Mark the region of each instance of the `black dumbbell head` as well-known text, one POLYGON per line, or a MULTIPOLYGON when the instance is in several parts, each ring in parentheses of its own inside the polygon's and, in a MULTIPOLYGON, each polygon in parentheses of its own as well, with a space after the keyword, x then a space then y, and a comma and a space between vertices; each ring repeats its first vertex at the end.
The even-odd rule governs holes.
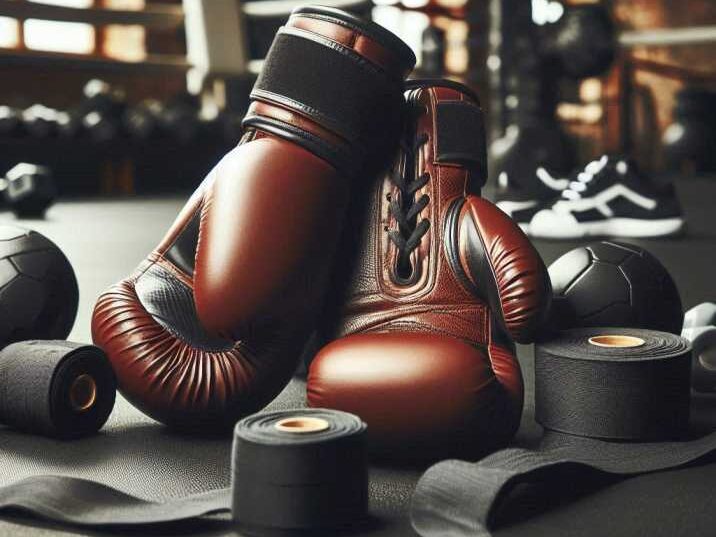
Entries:
POLYGON ((28 163, 19 163, 7 172, 4 193, 5 200, 15 214, 19 217, 42 217, 49 206, 53 204, 57 196, 57 189, 50 169, 46 167, 28 163))

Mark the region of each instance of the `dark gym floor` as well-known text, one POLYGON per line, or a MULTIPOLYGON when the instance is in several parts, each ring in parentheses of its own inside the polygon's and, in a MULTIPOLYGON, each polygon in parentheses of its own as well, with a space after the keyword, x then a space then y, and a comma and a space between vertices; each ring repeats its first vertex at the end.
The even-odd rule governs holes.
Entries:
MULTIPOLYGON (((58 473, 97 480, 156 501, 229 485, 229 440, 180 437, 146 417, 120 398, 109 421, 101 433, 93 438, 72 442, 59 442, 0 429, 0 486, 31 475, 58 473)), ((558 510, 547 511, 495 532, 495 536, 566 536, 703 535, 706 527, 713 535, 713 515, 716 511, 716 495, 712 494, 716 476, 716 463, 703 467, 631 479, 569 503, 558 510)), ((120 201, 69 201, 58 204, 50 210, 46 221, 26 221, 21 224, 48 235, 65 251, 76 270, 81 289, 80 310, 71 340, 90 341, 89 325, 92 306, 98 294, 110 284, 127 275, 156 244, 185 200, 181 199, 144 199, 120 201)), ((679 181, 678 188, 690 228, 684 237, 635 242, 647 248, 664 263, 679 285, 685 309, 705 300, 716 300, 714 284, 716 257, 716 179, 702 178, 679 181)), ((390 536, 414 535, 406 518, 410 495, 422 469, 382 466, 371 469, 371 507, 374 523, 355 532, 359 535, 390 536)), ((523 346, 519 352, 528 389, 526 409, 516 442, 527 445, 540 435, 540 428, 533 423, 531 349, 523 346)), ((60 534, 50 526, 18 516, 0 523, 0 535, 28 536, 53 534, 84 535, 89 533, 65 528, 60 534)), ((166 528, 152 534, 169 535, 236 535, 224 521, 200 526, 188 524, 166 528)), ((295 380, 272 405, 273 409, 303 405, 305 385, 295 380)), ((701 398, 695 402, 694 419, 716 427, 716 398, 701 398)), ((548 264, 578 242, 538 242, 538 248, 548 264)), ((14 223, 12 216, 2 215, 0 223, 14 223)), ((141 533, 113 531, 113 535, 141 533)))

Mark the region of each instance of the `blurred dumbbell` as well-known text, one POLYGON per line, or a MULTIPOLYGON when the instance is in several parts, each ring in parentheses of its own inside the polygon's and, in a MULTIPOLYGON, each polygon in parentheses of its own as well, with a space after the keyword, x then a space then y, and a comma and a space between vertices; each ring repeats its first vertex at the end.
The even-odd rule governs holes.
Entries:
POLYGON ((116 88, 104 81, 97 79, 92 79, 83 87, 83 101, 64 117, 60 116, 61 130, 66 137, 76 137, 86 133, 94 142, 101 143, 112 141, 122 133, 122 120, 126 106, 126 97, 123 90, 116 88))
POLYGON ((157 99, 146 99, 138 104, 129 108, 126 112, 123 120, 125 129, 131 137, 143 142, 160 139, 163 135, 160 117, 162 110, 162 105, 157 99))
POLYGON ((616 30, 606 7, 600 4, 580 4, 567 7, 562 17, 555 23, 544 27, 541 41, 543 54, 558 65, 562 73, 566 76, 578 79, 601 75, 610 67, 616 55, 617 41, 616 30))
POLYGON ((19 163, 9 170, 0 182, 0 193, 5 204, 18 218, 42 218, 46 210, 53 204, 57 197, 57 188, 51 172, 48 167, 27 163, 19 163))
POLYGON ((196 140, 202 129, 202 123, 200 116, 199 104, 194 96, 182 95, 176 97, 165 104, 155 99, 148 99, 129 109, 124 115, 124 124, 127 131, 133 138, 143 141, 165 138, 173 140, 184 146, 196 140))
POLYGON ((5 137, 15 137, 22 133, 22 112, 15 108, 7 106, 0 106, 0 136, 5 137))
POLYGON ((60 120, 60 113, 55 109, 39 104, 34 104, 25 110, 22 115, 23 124, 25 129, 31 136, 42 139, 49 138, 56 136, 59 130, 60 120))
POLYGON ((199 134, 200 128, 200 107, 196 97, 189 95, 180 95, 169 101, 163 108, 159 116, 159 119, 163 129, 171 138, 184 145, 189 143, 195 140, 199 134))
POLYGON ((716 92, 704 89, 687 87, 677 93, 675 105, 673 111, 673 123, 665 129, 662 139, 664 164, 666 169, 673 172, 709 172, 716 169, 716 158, 713 149, 716 144, 716 92))
POLYGON ((207 138, 219 143, 224 143, 228 147, 234 146, 240 141, 243 131, 241 124, 245 114, 244 112, 229 110, 223 110, 211 117, 203 117, 200 119, 201 123, 201 131, 207 138))

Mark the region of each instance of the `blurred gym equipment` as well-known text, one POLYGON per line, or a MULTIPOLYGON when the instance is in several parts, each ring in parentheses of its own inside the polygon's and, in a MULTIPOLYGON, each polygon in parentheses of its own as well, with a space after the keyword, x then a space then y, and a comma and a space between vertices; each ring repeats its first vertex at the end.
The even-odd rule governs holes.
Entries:
POLYGON ((0 180, 0 190, 4 203, 15 213, 18 218, 42 218, 45 212, 54 202, 57 197, 57 188, 51 171, 48 167, 27 163, 19 163, 7 172, 4 179, 0 180))

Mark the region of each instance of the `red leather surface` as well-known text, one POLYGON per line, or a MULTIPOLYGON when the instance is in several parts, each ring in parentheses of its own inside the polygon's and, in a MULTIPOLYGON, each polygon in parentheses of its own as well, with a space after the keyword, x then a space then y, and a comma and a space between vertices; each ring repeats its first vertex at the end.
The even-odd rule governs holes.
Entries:
POLYGON ((92 325, 93 340, 104 349, 111 358, 121 392, 133 405, 159 421, 180 429, 193 430, 226 430, 234 424, 238 417, 259 410, 273 399, 290 379, 303 343, 299 328, 292 334, 285 332, 272 340, 247 337, 229 349, 212 351, 199 348, 162 327, 142 306, 135 291, 135 279, 131 278, 112 287, 101 296, 95 308, 92 325), (258 348, 261 356, 254 354, 258 348))
POLYGON ((465 444, 451 446, 456 454, 461 447, 469 448, 477 445, 487 448, 512 436, 519 419, 522 402, 522 385, 519 367, 513 355, 503 349, 494 348, 491 352, 457 339, 429 332, 386 332, 355 334, 332 342, 319 352, 311 366, 308 382, 308 398, 312 406, 335 408, 355 413, 368 423, 369 439, 375 451, 396 451, 410 459, 412 449, 417 455, 458 442, 465 444))
POLYGON ((487 285, 495 285, 499 302, 498 315, 512 339, 521 343, 530 343, 534 340, 544 321, 549 305, 551 294, 551 288, 545 265, 537 251, 522 231, 508 216, 489 201, 475 196, 469 196, 461 212, 459 228, 460 256, 465 273, 477 288, 481 285, 480 279, 493 281, 487 285), (475 227, 490 266, 488 270, 477 273, 470 270, 469 253, 470 236, 468 230, 470 226, 475 227))
POLYGON ((297 305, 286 303, 297 277, 310 278, 310 271, 321 271, 321 264, 328 264, 337 238, 348 196, 348 184, 330 165, 299 146, 275 137, 265 137, 240 146, 227 155, 213 172, 214 179, 204 195, 201 211, 201 223, 193 283, 198 317, 207 331, 233 339, 241 337, 242 328, 258 316, 269 314, 278 304, 289 316, 297 305))
MULTIPOLYGON (((407 279, 397 276, 399 252, 388 233, 400 227, 390 209, 391 201, 405 196, 389 173, 369 187, 351 208, 348 225, 342 239, 341 264, 333 276, 335 288, 341 290, 322 322, 323 335, 331 342, 320 351, 309 368, 308 401, 310 406, 324 406, 355 412, 367 422, 374 448, 401 457, 407 449, 421 450, 429 456, 475 456, 509 441, 519 424, 524 392, 519 366, 511 350, 498 342, 503 339, 493 332, 501 324, 484 299, 476 295, 473 283, 465 280, 460 261, 451 260, 448 246, 459 237, 460 218, 450 219, 457 203, 481 211, 475 218, 489 245, 508 324, 516 332, 527 324, 530 315, 542 315, 531 302, 536 278, 543 266, 534 249, 523 243, 524 236, 501 220, 498 208, 481 210, 489 203, 479 198, 480 177, 460 164, 437 163, 437 103, 454 100, 473 102, 469 96, 449 87, 431 87, 416 90, 412 95, 416 109, 424 109, 415 122, 415 130, 403 140, 408 146, 425 134, 427 139, 410 161, 404 163, 405 153, 396 156, 394 167, 403 173, 415 166, 414 178, 429 173, 429 181, 413 195, 415 201, 426 195, 430 201, 417 215, 415 226, 426 219, 430 226, 410 255, 413 277, 407 279), (523 279, 523 268, 536 274, 523 279)), ((453 249, 459 254, 459 240, 453 249)))

